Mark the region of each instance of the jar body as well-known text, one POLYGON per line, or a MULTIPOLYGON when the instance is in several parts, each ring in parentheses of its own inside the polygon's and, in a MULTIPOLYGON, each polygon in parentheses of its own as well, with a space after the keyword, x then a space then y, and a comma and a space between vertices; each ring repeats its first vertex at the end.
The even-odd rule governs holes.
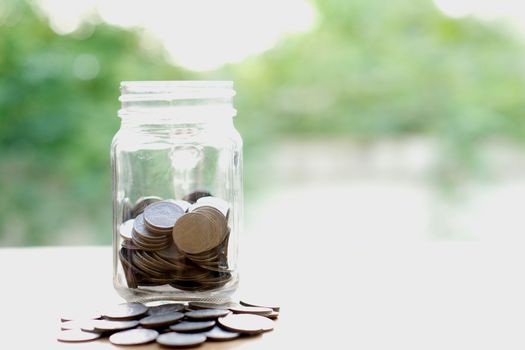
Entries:
POLYGON ((144 105, 142 100, 138 109, 128 108, 128 112, 122 113, 121 127, 113 139, 111 150, 113 187, 113 283, 118 293, 128 301, 187 300, 224 301, 236 290, 238 283, 237 263, 238 239, 242 224, 242 139, 234 127, 231 114, 222 109, 212 108, 208 100, 202 101, 199 97, 191 99, 186 95, 181 103, 176 93, 170 98, 179 102, 163 108, 151 108, 151 104, 156 105, 154 94, 149 93, 149 102, 144 105), (156 227, 159 216, 166 215, 159 218, 172 220, 166 227, 156 227), (175 209, 175 214, 165 211, 162 205, 175 209))

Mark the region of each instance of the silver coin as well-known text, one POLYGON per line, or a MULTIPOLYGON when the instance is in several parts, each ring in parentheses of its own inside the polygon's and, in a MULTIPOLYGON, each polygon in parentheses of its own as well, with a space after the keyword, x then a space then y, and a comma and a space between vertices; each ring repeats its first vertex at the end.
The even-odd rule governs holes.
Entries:
POLYGON ((139 322, 142 327, 147 328, 163 328, 173 324, 184 317, 184 314, 179 312, 175 312, 171 313, 167 313, 152 315, 142 318, 139 322))
POLYGON ((109 332, 120 331, 130 329, 135 327, 139 325, 139 321, 133 320, 125 321, 103 320, 93 320, 93 327, 96 332, 109 332))
POLYGON ((142 304, 138 303, 125 303, 123 304, 116 305, 105 310, 102 314, 105 318, 112 320, 128 320, 135 319, 139 318, 147 313, 148 308, 142 304))
POLYGON ((188 302, 188 307, 193 310, 204 309, 229 309, 233 307, 239 306, 239 304, 232 302, 221 303, 217 303, 195 302, 188 302))
POLYGON ((82 342, 91 341, 97 339, 101 337, 101 334, 89 332, 85 332, 80 330, 75 329, 73 330, 64 330, 58 333, 57 340, 61 342, 82 342))
POLYGON ((202 321, 196 322, 184 321, 177 324, 170 326, 170 329, 177 332, 184 333, 200 332, 209 330, 215 326, 215 321, 202 321))
POLYGON ((227 316, 217 319, 221 327, 229 331, 242 333, 243 334, 257 334, 265 331, 269 331, 273 329, 275 323, 270 319, 266 317, 252 314, 231 314, 227 316))
POLYGON ((221 341, 234 339, 240 336, 240 333, 223 330, 223 329, 217 326, 214 327, 214 328, 203 334, 205 334, 208 340, 221 341))
POLYGON ((188 319, 197 320, 211 320, 228 315, 230 312, 229 310, 219 309, 201 309, 199 310, 195 310, 187 312, 185 315, 188 319))
POLYGON ((133 329, 119 332, 113 334, 109 337, 109 341, 113 344, 118 345, 137 345, 149 343, 153 341, 157 338, 159 334, 156 330, 150 329, 133 329))
POLYGON ((270 301, 263 301, 255 302, 251 300, 246 301, 244 299, 240 301, 241 305, 249 307, 259 307, 270 308, 278 312, 280 311, 280 307, 277 303, 270 301))
POLYGON ((230 308, 231 311, 236 314, 245 314, 264 315, 269 315, 273 313, 274 311, 273 309, 262 307, 250 307, 239 305, 241 306, 235 306, 230 308))
POLYGON ((70 321, 65 321, 60 324, 61 331, 62 330, 82 330, 90 332, 94 332, 93 320, 72 320, 70 321))
POLYGON ((206 336, 202 334, 183 334, 172 332, 159 335, 157 339, 157 343, 165 346, 176 347, 187 347, 196 346, 206 341, 206 336))
POLYGON ((184 310, 185 309, 185 305, 180 303, 171 303, 167 304, 163 304, 154 306, 150 306, 148 311, 148 315, 156 315, 160 314, 176 312, 180 312, 184 310))
POLYGON ((146 207, 144 211, 144 220, 146 224, 154 228, 161 230, 171 230, 178 218, 184 214, 185 210, 178 205, 173 202, 167 201, 161 201, 150 204, 146 207))

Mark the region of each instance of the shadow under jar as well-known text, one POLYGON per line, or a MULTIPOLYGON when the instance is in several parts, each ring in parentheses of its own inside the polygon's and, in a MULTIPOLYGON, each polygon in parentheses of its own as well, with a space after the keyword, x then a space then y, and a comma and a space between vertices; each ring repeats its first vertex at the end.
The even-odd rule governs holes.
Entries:
POLYGON ((243 196, 242 189, 242 139, 232 123, 236 112, 232 105, 234 93, 232 81, 138 81, 121 83, 120 110, 121 125, 112 142, 111 151, 113 187, 113 284, 118 293, 128 301, 183 300, 226 301, 238 286, 237 260, 238 238, 242 223, 243 196))

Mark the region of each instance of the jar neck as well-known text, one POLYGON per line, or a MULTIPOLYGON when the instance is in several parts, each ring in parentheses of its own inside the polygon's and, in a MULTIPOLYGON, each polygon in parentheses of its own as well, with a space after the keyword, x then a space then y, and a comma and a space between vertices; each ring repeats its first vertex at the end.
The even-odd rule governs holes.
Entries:
POLYGON ((232 118, 237 114, 232 104, 232 99, 235 94, 232 82, 226 81, 145 81, 141 82, 121 82, 121 108, 118 113, 124 126, 188 124, 196 124, 203 125, 232 123, 232 118))

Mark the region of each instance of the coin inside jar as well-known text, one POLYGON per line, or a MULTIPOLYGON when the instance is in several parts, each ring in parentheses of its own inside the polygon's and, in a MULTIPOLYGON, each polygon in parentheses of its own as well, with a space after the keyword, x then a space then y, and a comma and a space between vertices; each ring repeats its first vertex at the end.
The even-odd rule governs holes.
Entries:
POLYGON ((130 241, 132 240, 132 234, 134 222, 134 219, 130 219, 121 224, 119 228, 119 233, 121 237, 125 240, 130 241))
POLYGON ((149 231, 156 233, 171 233, 173 227, 179 218, 183 215, 185 210, 172 201, 161 201, 150 204, 144 209, 144 222, 149 231))
POLYGON ((195 190, 195 191, 185 196, 184 196, 183 200, 187 201, 192 204, 196 202, 199 198, 204 197, 211 196, 211 193, 205 190, 195 190))
POLYGON ((161 200, 153 196, 144 198, 141 203, 153 200, 138 216, 123 223, 119 227, 121 240, 119 255, 120 262, 128 288, 136 288, 165 285, 181 290, 190 291, 203 291, 216 289, 228 283, 235 276, 229 266, 228 246, 230 231, 226 217, 212 204, 217 203, 224 208, 230 206, 226 201, 213 197, 204 197, 191 213, 185 213, 185 208, 190 205, 188 201, 171 199, 161 200))
POLYGON ((203 210, 188 213, 181 217, 177 222, 173 228, 173 239, 178 248, 182 251, 191 254, 200 254, 210 250, 218 246, 225 238, 227 234, 227 228, 225 224, 225 219, 220 213, 216 213, 214 208, 206 207, 210 209, 199 208, 203 210))
POLYGON ((163 198, 156 196, 145 196, 147 197, 142 197, 137 200, 134 206, 131 210, 132 219, 143 213, 145 208, 149 205, 155 202, 163 200, 161 199, 163 198))

